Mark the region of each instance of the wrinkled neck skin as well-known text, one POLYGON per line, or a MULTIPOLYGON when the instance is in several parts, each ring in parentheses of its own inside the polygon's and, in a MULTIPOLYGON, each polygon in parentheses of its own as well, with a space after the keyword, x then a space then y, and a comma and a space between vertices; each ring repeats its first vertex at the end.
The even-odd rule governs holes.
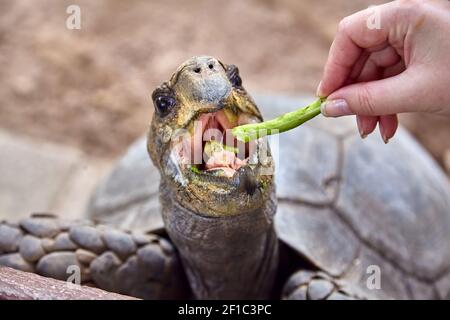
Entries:
POLYGON ((278 263, 278 241, 274 229, 273 220, 276 209, 276 199, 273 189, 271 195, 260 208, 253 211, 232 216, 218 217, 202 216, 187 209, 175 201, 175 197, 165 183, 161 182, 160 191, 163 217, 167 232, 179 251, 192 291, 197 299, 270 299, 278 263))

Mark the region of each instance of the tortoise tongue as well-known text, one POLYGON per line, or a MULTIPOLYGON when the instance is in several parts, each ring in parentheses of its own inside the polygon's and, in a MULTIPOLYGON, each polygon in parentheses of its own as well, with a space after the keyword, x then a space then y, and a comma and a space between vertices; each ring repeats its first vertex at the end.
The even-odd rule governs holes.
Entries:
POLYGON ((205 167, 207 171, 215 170, 219 169, 223 170, 225 175, 229 177, 232 177, 237 169, 246 164, 247 160, 242 160, 236 157, 235 153, 225 150, 221 150, 213 153, 206 163, 205 167))

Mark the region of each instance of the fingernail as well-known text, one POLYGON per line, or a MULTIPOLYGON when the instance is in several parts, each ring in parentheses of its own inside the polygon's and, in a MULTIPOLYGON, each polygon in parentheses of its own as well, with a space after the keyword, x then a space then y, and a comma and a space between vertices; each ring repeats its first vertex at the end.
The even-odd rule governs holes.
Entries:
POLYGON ((316 92, 316 96, 321 97, 322 97, 322 89, 321 91, 322 87, 321 88, 322 84, 322 81, 320 81, 317 88, 316 92))
POLYGON ((338 117, 348 115, 352 115, 354 114, 344 99, 337 99, 335 100, 325 101, 321 106, 321 112, 324 116, 329 117, 338 117))
POLYGON ((382 137, 385 144, 387 144, 389 141, 389 137, 388 139, 384 133, 382 136, 382 137))
POLYGON ((364 139, 368 136, 367 135, 364 131, 359 117, 356 117, 358 130, 360 135, 362 139, 364 139))
POLYGON ((380 121, 379 127, 380 133, 383 140, 386 145, 389 141, 389 137, 388 139, 387 136, 385 132, 385 130, 380 121))

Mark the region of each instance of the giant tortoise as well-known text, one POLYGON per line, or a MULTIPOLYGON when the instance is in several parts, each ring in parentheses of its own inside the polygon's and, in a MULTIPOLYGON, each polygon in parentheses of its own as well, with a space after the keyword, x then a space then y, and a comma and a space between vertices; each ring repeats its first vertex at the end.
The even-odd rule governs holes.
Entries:
MULTIPOLYGON (((0 264, 60 279, 68 279, 68 268, 76 266, 81 270, 81 281, 112 291, 150 299, 195 298, 200 299, 245 298, 322 299, 413 299, 450 297, 450 189, 448 179, 421 146, 402 128, 387 146, 375 134, 362 141, 350 119, 326 119, 320 116, 299 128, 271 139, 272 154, 265 138, 249 143, 239 143, 228 133, 235 125, 263 120, 259 109, 243 87, 238 68, 221 62, 212 57, 201 56, 189 59, 180 66, 169 80, 154 90, 152 97, 155 109, 147 141, 141 139, 134 144, 112 172, 98 187, 87 209, 88 219, 71 223, 47 214, 37 214, 16 224, 4 222, 0 225, 0 264)), ((302 99, 261 97, 257 100, 265 116, 271 118, 303 104, 302 99)))

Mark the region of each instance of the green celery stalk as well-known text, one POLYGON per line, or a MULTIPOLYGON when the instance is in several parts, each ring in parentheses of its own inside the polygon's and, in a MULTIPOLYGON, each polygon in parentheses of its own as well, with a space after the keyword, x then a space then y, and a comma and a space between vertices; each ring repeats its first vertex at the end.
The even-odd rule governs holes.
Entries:
POLYGON ((238 148, 222 144, 221 142, 215 141, 214 140, 206 142, 204 149, 204 151, 210 158, 213 154, 213 153, 222 151, 223 150, 231 152, 236 154, 239 152, 238 148))
POLYGON ((241 125, 232 129, 232 133, 238 140, 246 142, 265 136, 284 132, 297 127, 309 120, 320 114, 320 106, 327 98, 320 98, 305 107, 285 114, 271 120, 259 123, 241 125))

